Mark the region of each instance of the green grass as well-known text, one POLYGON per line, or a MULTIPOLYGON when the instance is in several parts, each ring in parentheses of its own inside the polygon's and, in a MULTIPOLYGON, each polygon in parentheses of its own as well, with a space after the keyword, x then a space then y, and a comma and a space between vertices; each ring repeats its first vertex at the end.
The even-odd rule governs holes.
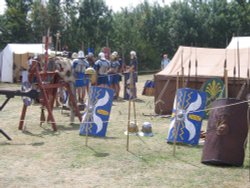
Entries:
MULTIPOLYGON (((148 121, 152 123, 154 136, 149 138, 132 136, 130 138, 129 152, 126 151, 126 136, 123 134, 127 127, 128 105, 128 101, 115 101, 113 106, 106 138, 99 138, 89 137, 88 143, 88 147, 85 146, 85 136, 79 136, 79 124, 76 119, 75 124, 70 125, 69 117, 65 114, 61 114, 60 109, 55 109, 54 114, 57 122, 58 132, 53 132, 51 126, 46 123, 39 127, 40 111, 40 106, 32 106, 28 108, 25 125, 26 125, 26 132, 19 131, 18 126, 22 105, 20 97, 13 98, 0 113, 1 127, 14 140, 8 141, 0 134, 0 187, 171 187, 212 187, 249 187, 249 151, 247 150, 243 167, 218 167, 203 165, 201 162, 202 150, 202 146, 193 147, 189 146, 177 145, 176 150, 176 157, 173 156, 173 145, 166 143, 166 139, 170 120, 165 118, 142 116, 143 113, 147 114, 154 113, 154 98, 140 95, 145 81, 153 79, 152 75, 139 76, 138 90, 138 94, 140 101, 136 102, 136 113, 140 130, 143 122, 148 121)), ((1 84, 0 87, 8 87, 17 88, 16 84, 1 84)), ((4 96, 0 96, 0 101, 4 101, 4 96)))

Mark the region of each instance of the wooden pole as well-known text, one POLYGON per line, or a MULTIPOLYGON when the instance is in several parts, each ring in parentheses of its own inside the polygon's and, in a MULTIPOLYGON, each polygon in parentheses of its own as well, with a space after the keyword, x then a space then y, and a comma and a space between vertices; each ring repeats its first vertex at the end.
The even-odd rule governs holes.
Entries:
POLYGON ((196 58, 195 63, 195 89, 197 89, 198 85, 197 87, 197 83, 198 79, 197 80, 198 74, 198 62, 196 58))
POLYGON ((249 93, 249 87, 250 81, 249 83, 250 73, 249 67, 250 61, 250 57, 249 59, 250 52, 250 48, 248 48, 248 64, 247 77, 247 93, 249 93))
POLYGON ((225 89, 225 98, 228 98, 228 73, 227 69, 224 69, 224 83, 225 87, 224 85, 225 89))
POLYGON ((240 78, 240 56, 239 45, 239 41, 237 38, 237 55, 238 69, 238 78, 240 78))
POLYGON ((182 81, 181 82, 182 86, 180 87, 184 87, 184 72, 183 59, 183 50, 182 48, 181 59, 181 75, 182 81))
POLYGON ((191 60, 189 60, 188 74, 188 78, 186 84, 185 88, 186 86, 187 88, 190 80, 191 66, 191 60))
POLYGON ((224 84, 225 94, 225 98, 228 98, 228 78, 227 63, 227 49, 225 49, 225 54, 224 69, 224 84))
POLYGON ((234 63, 233 76, 234 80, 233 78, 234 86, 235 88, 236 86, 236 54, 234 49, 234 63))
POLYGON ((134 85, 133 72, 134 71, 130 70, 130 78, 129 76, 130 81, 129 88, 130 86, 129 90, 130 88, 129 99, 128 115, 127 133, 127 151, 129 151, 129 135, 130 121, 131 115, 130 117, 131 111, 131 102, 133 102, 134 111, 135 125, 137 126, 135 110, 135 106, 134 99, 135 95, 134 90, 134 85))
POLYGON ((177 99, 179 84, 179 72, 177 72, 176 87, 176 93, 175 108, 176 106, 175 119, 174 132, 174 136, 173 151, 173 156, 175 156, 176 150, 176 143, 178 131, 178 125, 177 120, 176 122, 177 118, 176 119, 178 111, 177 109, 178 109, 177 103, 178 105, 178 99, 177 99), (175 124, 177 123, 177 125, 175 124))
POLYGON ((128 152, 129 150, 129 132, 130 122, 130 118, 131 104, 131 100, 129 99, 128 113, 128 118, 127 131, 127 147, 126 148, 128 152))
POLYGON ((86 117, 84 121, 86 122, 86 127, 85 129, 86 133, 85 140, 85 146, 88 146, 88 133, 89 129, 88 131, 90 120, 90 115, 91 117, 90 110, 90 105, 92 105, 91 103, 90 92, 91 84, 91 80, 89 83, 89 90, 87 90, 88 102, 86 112, 86 114, 87 112, 86 117))

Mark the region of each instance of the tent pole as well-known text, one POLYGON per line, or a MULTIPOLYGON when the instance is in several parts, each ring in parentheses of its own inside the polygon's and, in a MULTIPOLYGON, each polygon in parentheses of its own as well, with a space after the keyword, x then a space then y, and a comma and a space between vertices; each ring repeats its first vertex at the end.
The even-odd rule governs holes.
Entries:
MULTIPOLYGON (((175 156, 176 152, 176 143, 178 132, 179 125, 178 122, 176 126, 176 122, 178 121, 175 120, 174 130, 174 136, 173 151, 173 156, 175 156)), ((179 72, 177 72, 176 87, 176 96, 177 98, 178 93, 179 83, 179 72)), ((176 98, 175 103, 176 109, 175 115, 175 119, 176 119, 178 118, 176 118, 177 116, 177 112, 178 114, 177 109, 178 109, 177 105, 178 101, 177 103, 178 100, 176 98)))
POLYGON ((225 94, 225 98, 228 98, 228 78, 227 63, 227 49, 225 49, 225 54, 224 69, 224 82, 225 94))
POLYGON ((225 98, 228 98, 228 73, 227 69, 224 69, 224 83, 225 87, 224 85, 225 89, 225 98))
POLYGON ((183 50, 182 48, 181 59, 181 78, 182 82, 181 80, 181 86, 184 87, 184 72, 183 59, 183 50))
POLYGON ((238 78, 240 78, 240 56, 239 45, 239 41, 237 38, 237 55, 238 69, 238 78))

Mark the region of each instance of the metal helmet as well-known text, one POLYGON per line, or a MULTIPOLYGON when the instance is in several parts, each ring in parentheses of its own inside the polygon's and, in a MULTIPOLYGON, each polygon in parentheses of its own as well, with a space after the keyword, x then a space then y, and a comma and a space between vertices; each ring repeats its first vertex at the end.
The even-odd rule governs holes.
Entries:
POLYGON ((85 58, 84 53, 83 51, 79 51, 78 54, 78 58, 85 58))
POLYGON ((98 55, 100 59, 105 59, 105 54, 102 52, 101 51, 98 55))
POLYGON ((85 70, 85 74, 91 75, 96 74, 96 72, 94 68, 90 67, 85 70))
POLYGON ((114 55, 116 58, 118 56, 118 52, 116 51, 115 51, 111 54, 114 55))
POLYGON ((91 52, 89 52, 87 56, 90 57, 94 57, 94 54, 91 52))
POLYGON ((78 58, 78 54, 75 52, 74 52, 71 57, 73 59, 77 59, 78 58))
POLYGON ((135 51, 131 51, 130 54, 131 56, 136 57, 136 52, 135 51))

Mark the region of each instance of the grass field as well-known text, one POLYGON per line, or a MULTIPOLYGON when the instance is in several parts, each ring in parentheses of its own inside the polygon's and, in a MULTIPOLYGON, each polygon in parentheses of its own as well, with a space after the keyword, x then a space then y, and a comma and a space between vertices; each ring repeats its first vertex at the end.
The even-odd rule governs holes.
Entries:
MULTIPOLYGON (((147 114, 154 113, 154 98, 140 95, 146 80, 153 79, 152 75, 139 76, 138 91, 138 97, 139 99, 136 103, 136 110, 140 129, 143 122, 147 121, 152 122, 154 137, 144 137, 130 136, 130 151, 126 152, 126 137, 124 134, 127 125, 128 109, 128 101, 116 101, 113 103, 111 116, 106 138, 97 138, 89 137, 88 143, 88 147, 85 146, 85 136, 79 136, 79 124, 76 118, 75 124, 70 124, 69 117, 67 114, 61 114, 60 109, 54 109, 54 113, 58 128, 58 132, 53 132, 51 126, 47 124, 40 125, 40 106, 38 105, 29 107, 27 113, 24 132, 18 130, 19 119, 22 107, 22 101, 19 96, 11 100, 0 114, 1 128, 12 137, 13 141, 8 141, 0 133, 0 187, 98 187, 185 187, 209 187, 250 188, 249 165, 249 151, 247 150, 243 167, 220 167, 208 166, 201 164, 202 144, 196 147, 184 146, 177 146, 176 151, 176 157, 173 156, 173 145, 170 145, 165 142, 167 136, 170 120, 166 118, 143 116, 143 113, 147 114)), ((19 88, 19 86, 14 84, 1 84, 0 88, 19 88)), ((0 102, 4 102, 4 96, 0 96, 0 102)))

